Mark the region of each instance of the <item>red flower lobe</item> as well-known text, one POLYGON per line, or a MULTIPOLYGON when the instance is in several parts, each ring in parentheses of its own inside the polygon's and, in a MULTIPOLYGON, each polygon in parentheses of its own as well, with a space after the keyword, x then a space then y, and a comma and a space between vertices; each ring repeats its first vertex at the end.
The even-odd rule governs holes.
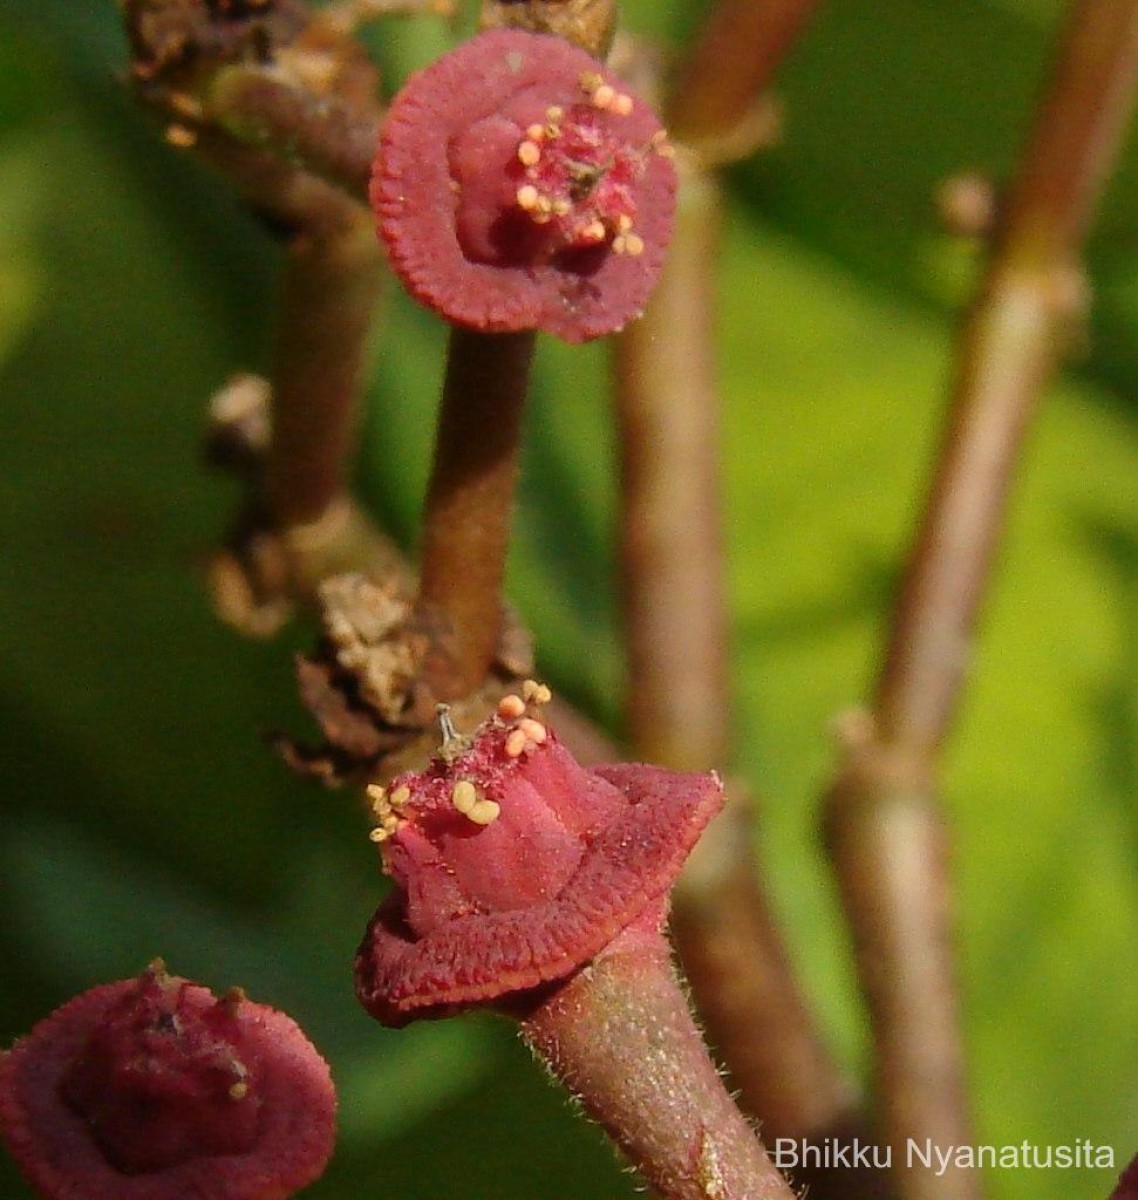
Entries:
POLYGON ((384 1023, 398 1026, 416 1017, 441 1015, 466 1005, 492 1003, 572 975, 643 914, 662 910, 663 898, 704 826, 722 805, 722 788, 715 775, 680 775, 645 765, 617 765, 585 771, 519 697, 508 697, 470 743, 450 738, 425 771, 398 776, 388 790, 374 789, 379 825, 373 834, 396 888, 374 917, 357 957, 357 991, 366 1009, 384 1023))
POLYGON ((234 992, 217 1001, 206 988, 168 974, 156 963, 138 978, 93 988, 55 1011, 0 1060, 0 1131, 14 1159, 31 1183, 46 1197, 130 1200, 282 1200, 319 1176, 332 1150, 335 1098, 326 1064, 290 1018, 234 992))
POLYGON ((516 30, 491 30, 466 43, 411 79, 393 102, 382 132, 371 187, 371 198, 392 265, 412 294, 453 322, 476 329, 503 332, 540 327, 574 343, 616 331, 641 312, 660 269, 671 232, 676 182, 670 147, 654 114, 588 55, 560 39, 516 30))

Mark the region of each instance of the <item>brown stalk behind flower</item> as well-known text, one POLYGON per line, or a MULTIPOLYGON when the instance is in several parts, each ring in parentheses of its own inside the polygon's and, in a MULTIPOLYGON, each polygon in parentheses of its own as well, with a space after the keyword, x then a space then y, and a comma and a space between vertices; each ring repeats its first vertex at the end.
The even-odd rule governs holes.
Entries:
MULTIPOLYGON (((681 187, 676 229, 664 274, 642 320, 628 328, 615 343, 615 391, 621 467, 620 520, 622 591, 629 660, 629 730, 636 755, 683 770, 721 766, 728 752, 730 691, 719 488, 719 409, 714 346, 715 279, 723 195, 713 163, 748 155, 770 136, 771 107, 762 91, 813 7, 802 0, 772 5, 724 0, 713 12, 680 71, 668 106, 671 129, 692 142, 681 155, 681 187)), ((764 1137, 821 1143, 824 1138, 869 1139, 853 1088, 831 1059, 793 972, 751 854, 751 798, 732 787, 728 811, 704 836, 673 895, 672 927, 698 1009, 746 1110, 761 1120, 764 1137)), ((868 1197, 884 1194, 881 1172, 796 1170, 796 1182, 819 1196, 868 1197)))
MULTIPOLYGON (((931 494, 907 570, 871 715, 848 720, 842 732, 845 755, 827 802, 826 833, 853 933, 860 977, 874 1028, 878 1088, 886 1135, 895 1148, 912 1138, 944 1145, 970 1142, 952 959, 947 836, 936 793, 940 753, 955 713, 1020 451, 1039 398, 1065 351, 1085 299, 1081 263, 1082 244, 1132 106, 1138 66, 1138 5, 1131 0, 1082 0, 1071 7, 1051 80, 1006 205, 981 289, 960 334, 951 414, 931 494)), ((980 1191, 973 1172, 905 1170, 903 1155, 894 1153, 898 1185, 905 1200, 970 1200, 980 1191)))
POLYGON ((128 0, 123 13, 132 50, 132 78, 137 94, 167 122, 167 139, 177 147, 190 148, 228 176, 249 204, 287 238, 271 386, 249 378, 218 394, 207 450, 212 460, 245 476, 248 492, 225 547, 214 556, 209 579, 220 615, 250 634, 269 635, 288 617, 295 601, 311 602, 322 577, 349 568, 400 579, 395 550, 351 501, 346 478, 359 410, 366 346, 378 295, 382 261, 365 207, 314 175, 259 149, 283 122, 301 149, 323 148, 326 173, 373 141, 379 120, 376 73, 360 46, 326 19, 292 0, 227 5, 128 0))

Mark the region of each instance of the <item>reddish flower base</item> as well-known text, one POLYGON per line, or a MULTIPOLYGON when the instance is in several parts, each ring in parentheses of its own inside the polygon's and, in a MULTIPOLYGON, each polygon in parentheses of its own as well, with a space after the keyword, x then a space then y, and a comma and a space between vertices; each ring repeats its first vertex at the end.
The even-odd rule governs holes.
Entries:
POLYGON ((660 269, 671 234, 676 182, 670 147, 656 117, 597 62, 561 39, 514 30, 491 30, 471 40, 411 79, 393 102, 382 132, 370 194, 393 267, 415 298, 457 324, 495 333, 541 328, 576 343, 616 331, 641 312, 660 269))
POLYGON ((618 934, 643 916, 662 923, 664 898, 701 831, 722 805, 722 787, 715 775, 680 775, 646 765, 618 765, 585 771, 519 697, 510 696, 470 743, 450 738, 425 772, 397 777, 386 792, 375 788, 379 826, 374 834, 396 888, 371 923, 356 960, 357 991, 367 1011, 385 1024, 399 1025, 417 1017, 442 1015, 472 1004, 517 1002, 517 994, 566 978, 597 956, 618 934))
POLYGON ((50 1015, 0 1060, 0 1129, 10 1153, 34 1187, 54 1200, 282 1200, 321 1175, 333 1146, 335 1098, 327 1066, 290 1017, 235 993, 218 1000, 205 988, 168 974, 157 963, 139 978, 101 986, 80 995, 50 1015))

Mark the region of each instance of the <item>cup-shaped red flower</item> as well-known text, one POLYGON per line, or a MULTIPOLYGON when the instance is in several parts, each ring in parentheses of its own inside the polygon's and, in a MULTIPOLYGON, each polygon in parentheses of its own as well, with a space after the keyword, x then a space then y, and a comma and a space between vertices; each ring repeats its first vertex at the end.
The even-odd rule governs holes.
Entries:
POLYGON ((617 331, 642 310, 660 270, 671 233, 676 185, 671 146, 654 114, 587 53, 558 38, 509 29, 490 30, 457 48, 411 79, 393 101, 382 130, 370 193, 393 268, 415 298, 458 325, 493 333, 542 328, 572 343, 617 331))
POLYGON ((417 1017, 443 1015, 469 1005, 516 1007, 533 990, 568 978, 601 953, 625 929, 641 919, 662 925, 665 896, 702 829, 722 805, 722 787, 716 775, 681 775, 646 765, 617 765, 585 770, 534 712, 549 691, 530 682, 523 697, 508 695, 471 740, 445 736, 442 751, 423 772, 400 775, 386 790, 375 788, 375 810, 380 822, 373 834, 396 887, 372 920, 356 960, 357 991, 367 1011, 385 1024, 399 1025, 417 1017))
POLYGON ((0 1059, 0 1131, 14 1160, 34 1187, 51 1200, 283 1200, 322 1174, 334 1141, 335 1097, 328 1066, 293 1020, 274 1009, 248 1001, 238 989, 217 1000, 207 988, 168 974, 158 961, 137 978, 97 987, 71 1000, 40 1023, 0 1059))

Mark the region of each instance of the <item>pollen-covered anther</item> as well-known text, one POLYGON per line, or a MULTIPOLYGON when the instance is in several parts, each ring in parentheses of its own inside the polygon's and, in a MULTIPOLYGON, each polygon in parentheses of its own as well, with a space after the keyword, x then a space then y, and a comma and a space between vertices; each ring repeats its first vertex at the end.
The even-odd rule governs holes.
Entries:
POLYGON ((644 242, 637 234, 633 233, 619 235, 613 240, 612 247, 617 254, 626 254, 633 257, 638 256, 644 252, 644 242))
POLYGON ((534 166, 541 160, 542 154, 541 148, 537 141, 532 140, 527 137, 518 145, 517 156, 519 162, 528 167, 534 166))
POLYGON ((238 1101, 245 1099, 249 1091, 249 1085, 244 1081, 240 1081, 231 1085, 228 1091, 228 1095, 231 1100, 238 1101))
POLYGON ((603 82, 591 93, 591 102, 596 108, 604 110, 611 107, 618 94, 612 86, 603 82))
POLYGON ((525 732, 521 728, 516 728, 508 734, 504 744, 504 751, 509 758, 519 758, 525 750, 529 741, 525 732))
POLYGON ((620 116, 627 116, 631 114, 633 107, 633 101, 631 96, 626 93, 616 93, 609 107, 614 114, 620 116))
POLYGON ((457 811, 468 816, 477 805, 482 798, 473 783, 468 780, 460 780, 454 784, 451 797, 452 804, 457 811))
POLYGON ((501 811, 500 806, 497 802, 487 798, 481 798, 466 815, 469 820, 480 826, 488 826, 498 819, 501 811))
POLYGON ((650 141, 650 147, 659 156, 670 159, 675 157, 675 149, 668 139, 667 131, 660 128, 652 137, 650 141))
POLYGON ((548 686, 531 679, 523 681, 522 690, 522 697, 527 704, 538 707, 548 704, 552 698, 552 692, 548 686))
POLYGON ((515 720, 525 714, 526 704, 521 697, 515 694, 508 694, 501 698, 497 706, 497 715, 504 720, 515 720))
POLYGON ((537 188, 531 184, 525 184, 518 188, 516 195, 516 201, 519 207, 525 211, 531 212, 536 210, 541 197, 537 188))
POLYGON ((518 722, 518 730, 524 733, 527 740, 539 745, 546 741, 548 734, 546 726, 532 718, 526 717, 518 722))
POLYGON ((605 225, 599 220, 593 220, 582 228, 579 234, 579 240, 586 243, 598 244, 606 239, 607 235, 607 231, 605 225))

